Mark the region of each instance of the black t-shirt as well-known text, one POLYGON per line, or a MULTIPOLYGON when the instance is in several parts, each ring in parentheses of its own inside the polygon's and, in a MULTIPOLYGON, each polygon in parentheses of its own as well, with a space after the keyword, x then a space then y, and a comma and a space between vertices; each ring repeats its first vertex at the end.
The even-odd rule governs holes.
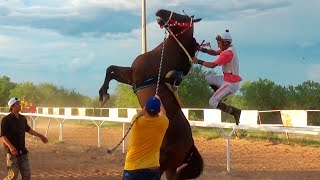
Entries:
MULTIPOLYGON (((27 124, 27 120, 24 116, 20 114, 18 119, 15 117, 13 113, 10 113, 10 114, 6 116, 2 119, 1 126, 1 136, 6 136, 7 138, 13 146, 17 149, 20 154, 24 154, 28 152, 25 146, 25 132, 27 132, 31 129, 29 125, 27 124)), ((8 146, 4 144, 4 147, 7 152, 10 152, 8 146)))

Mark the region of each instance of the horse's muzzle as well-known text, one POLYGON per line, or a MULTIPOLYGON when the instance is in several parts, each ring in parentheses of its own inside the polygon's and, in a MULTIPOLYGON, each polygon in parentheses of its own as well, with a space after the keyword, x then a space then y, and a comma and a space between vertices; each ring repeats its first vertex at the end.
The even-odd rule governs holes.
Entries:
POLYGON ((162 18, 158 17, 160 18, 157 18, 157 23, 161 26, 159 27, 163 28, 165 24, 165 22, 162 18))

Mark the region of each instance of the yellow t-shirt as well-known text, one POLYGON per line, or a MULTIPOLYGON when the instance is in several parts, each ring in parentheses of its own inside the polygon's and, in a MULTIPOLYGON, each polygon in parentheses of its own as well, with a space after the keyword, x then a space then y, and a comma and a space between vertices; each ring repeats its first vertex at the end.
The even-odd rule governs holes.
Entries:
MULTIPOLYGON (((138 118, 138 119, 133 126, 131 130, 131 137, 129 149, 126 157, 124 170, 134 170, 155 167, 160 166, 159 160, 160 152, 160 148, 164 136, 169 124, 169 119, 165 116, 161 116, 149 118, 142 116, 138 118)), ((137 115, 132 118, 132 123, 136 119, 137 115)))

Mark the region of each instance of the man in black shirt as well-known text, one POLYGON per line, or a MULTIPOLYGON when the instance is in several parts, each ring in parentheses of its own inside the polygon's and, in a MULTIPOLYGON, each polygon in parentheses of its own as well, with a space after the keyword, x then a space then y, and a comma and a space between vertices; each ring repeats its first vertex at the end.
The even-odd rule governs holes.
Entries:
POLYGON ((30 168, 28 160, 28 152, 25 146, 25 131, 32 135, 39 137, 43 143, 47 143, 48 141, 46 137, 39 133, 31 129, 29 125, 27 124, 27 120, 24 116, 19 113, 21 109, 20 102, 19 98, 11 98, 8 103, 10 109, 10 113, 2 119, 1 126, 1 138, 4 143, 4 147, 6 155, 8 173, 4 180, 17 179, 19 171, 20 171, 23 180, 29 180, 31 176, 30 168))

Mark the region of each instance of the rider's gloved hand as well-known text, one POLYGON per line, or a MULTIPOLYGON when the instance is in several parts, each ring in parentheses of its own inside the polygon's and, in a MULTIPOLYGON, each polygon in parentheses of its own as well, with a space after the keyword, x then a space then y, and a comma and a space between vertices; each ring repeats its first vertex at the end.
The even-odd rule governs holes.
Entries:
POLYGON ((201 47, 199 47, 198 50, 204 53, 207 53, 208 49, 201 47))
POLYGON ((197 64, 203 65, 204 61, 202 60, 198 60, 197 64))

